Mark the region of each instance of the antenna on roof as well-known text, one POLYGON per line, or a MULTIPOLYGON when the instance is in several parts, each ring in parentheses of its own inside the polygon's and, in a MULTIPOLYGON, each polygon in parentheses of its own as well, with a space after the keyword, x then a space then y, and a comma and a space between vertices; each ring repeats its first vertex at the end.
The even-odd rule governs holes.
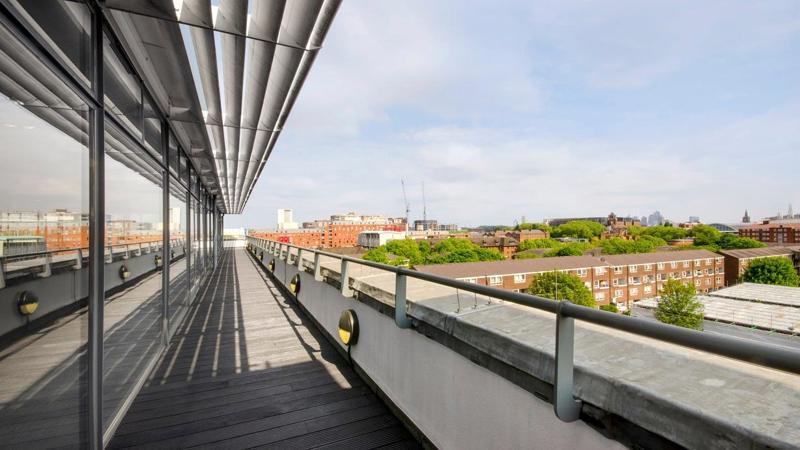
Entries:
POLYGON ((406 235, 408 235, 409 225, 409 221, 410 205, 407 199, 405 187, 404 182, 404 181, 401 177, 401 184, 403 196, 405 207, 405 229, 406 235))

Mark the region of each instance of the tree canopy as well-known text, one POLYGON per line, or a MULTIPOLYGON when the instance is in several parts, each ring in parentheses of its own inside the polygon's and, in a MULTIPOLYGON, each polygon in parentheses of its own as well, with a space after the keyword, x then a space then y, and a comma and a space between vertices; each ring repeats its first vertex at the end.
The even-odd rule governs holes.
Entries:
POLYGON ((650 236, 657 237, 667 242, 674 239, 679 239, 687 237, 688 233, 686 229, 678 228, 670 226, 660 225, 661 226, 644 227, 640 233, 643 236, 650 236))
POLYGON ((654 314, 657 320, 665 323, 692 329, 702 329, 704 317, 704 306, 697 298, 695 289, 693 285, 685 285, 680 280, 670 279, 665 283, 654 314))
POLYGON ((527 239, 521 242, 518 248, 518 251, 523 251, 532 249, 543 248, 552 248, 557 247, 561 245, 561 243, 553 239, 549 238, 543 239, 527 239))
POLYGON ((391 241, 384 245, 371 250, 364 255, 363 259, 394 265, 411 265, 436 264, 500 260, 504 259, 501 253, 494 249, 484 249, 467 239, 448 238, 432 247, 429 241, 404 239, 391 241))
POLYGON ((655 251, 659 247, 667 244, 663 239, 652 236, 645 235, 635 240, 627 240, 619 238, 612 238, 599 241, 599 244, 604 253, 612 255, 620 254, 643 253, 647 253, 655 251))
POLYGON ((767 257, 753 260, 748 266, 743 276, 743 280, 747 282, 795 287, 800 287, 800 279, 790 259, 782 257, 767 257))
POLYGON ((528 291, 531 294, 550 299, 559 301, 566 300, 579 305, 596 308, 597 305, 590 290, 586 287, 581 279, 575 275, 566 273, 552 272, 539 274, 534 276, 528 291))
POLYGON ((605 228, 602 224, 596 222, 583 220, 577 220, 568 222, 557 227, 552 230, 551 236, 556 237, 570 237, 588 239, 601 236, 605 228))
POLYGON ((520 223, 513 228, 517 231, 534 230, 541 230, 549 233, 553 229, 549 225, 542 223, 520 223))

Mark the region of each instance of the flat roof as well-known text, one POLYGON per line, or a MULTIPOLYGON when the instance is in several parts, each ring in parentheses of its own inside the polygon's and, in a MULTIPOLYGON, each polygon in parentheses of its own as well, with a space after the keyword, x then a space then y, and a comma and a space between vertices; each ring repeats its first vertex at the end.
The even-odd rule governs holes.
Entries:
POLYGON ((544 272, 556 270, 573 270, 583 268, 608 267, 620 265, 653 264, 661 262, 680 261, 698 259, 718 258, 722 256, 706 250, 687 250, 681 251, 658 252, 624 255, 605 255, 598 257, 589 255, 577 256, 550 257, 531 259, 515 259, 509 260, 415 266, 417 270, 451 278, 467 278, 485 276, 544 272))
POLYGON ((415 266, 416 270, 452 278, 464 278, 497 275, 505 275, 525 273, 544 272, 556 270, 572 270, 582 268, 591 268, 606 265, 597 258, 590 256, 566 256, 535 259, 517 259, 498 261, 492 261, 415 266))
POLYGON ((800 288, 752 283, 743 283, 716 291, 708 295, 716 297, 722 297, 746 301, 769 303, 774 304, 792 306, 800 308, 800 288))
POLYGON ((792 250, 785 247, 763 247, 761 248, 726 250, 720 250, 719 253, 728 256, 741 259, 752 258, 775 256, 792 255, 792 250))
POLYGON ((701 259, 718 258, 722 256, 707 250, 675 250, 675 251, 644 253, 616 255, 604 255, 599 257, 612 265, 620 265, 643 264, 665 262, 679 261, 701 259))
MULTIPOLYGON (((725 322, 748 327, 757 327, 763 329, 779 331, 785 333, 800 333, 800 308, 793 306, 787 306, 728 298, 708 295, 700 295, 696 297, 704 304, 705 320, 725 322)), ((647 308, 655 308, 657 304, 657 299, 643 299, 634 304, 647 308)))

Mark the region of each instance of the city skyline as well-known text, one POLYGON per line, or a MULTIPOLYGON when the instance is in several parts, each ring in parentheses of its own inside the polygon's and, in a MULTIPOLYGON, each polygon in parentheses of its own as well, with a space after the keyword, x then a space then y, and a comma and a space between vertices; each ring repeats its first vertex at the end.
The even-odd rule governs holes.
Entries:
POLYGON ((326 40, 326 50, 317 60, 295 110, 252 195, 243 216, 226 218, 230 225, 253 226, 270 223, 275 209, 289 204, 305 218, 350 208, 402 216, 404 208, 399 178, 406 180, 413 217, 422 216, 421 183, 425 181, 428 216, 466 224, 513 221, 515 217, 566 216, 614 212, 648 214, 657 209, 671 219, 699 215, 706 221, 737 221, 747 208, 754 218, 771 216, 788 203, 800 204, 800 193, 794 182, 800 135, 800 60, 800 34, 794 21, 798 6, 795 2, 745 3, 653 3, 641 9, 625 3, 595 5, 576 2, 552 2, 541 6, 516 1, 498 9, 491 5, 441 3, 409 6, 400 10, 379 2, 344 4, 326 40), (386 48, 396 55, 385 59, 386 48), (759 180, 757 190, 748 180, 759 180))

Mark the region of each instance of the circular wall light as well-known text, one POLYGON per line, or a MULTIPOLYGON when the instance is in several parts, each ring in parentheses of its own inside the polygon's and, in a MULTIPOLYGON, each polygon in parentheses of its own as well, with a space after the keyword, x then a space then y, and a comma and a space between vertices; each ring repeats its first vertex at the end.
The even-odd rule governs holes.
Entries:
POLYGON ((154 258, 155 265, 158 269, 159 268, 162 266, 162 259, 161 255, 155 255, 154 258))
POLYGON ((345 345, 350 346, 357 343, 359 332, 359 326, 357 316, 355 311, 351 309, 342 312, 339 319, 338 330, 339 336, 341 340, 345 345))
POLYGON ((122 265, 119 270, 119 275, 122 280, 125 280, 130 277, 130 273, 127 267, 128 266, 122 265))
POLYGON ((274 272, 275 267, 275 263, 274 259, 272 260, 270 260, 270 261, 267 266, 267 267, 270 272, 274 272))
POLYGON ((295 275, 291 280, 289 286, 290 291, 295 295, 295 296, 299 294, 299 292, 301 285, 299 274, 295 274, 295 275))
POLYGON ((19 310, 22 315, 30 315, 34 313, 38 308, 38 297, 30 291, 23 291, 18 294, 17 306, 19 310))

